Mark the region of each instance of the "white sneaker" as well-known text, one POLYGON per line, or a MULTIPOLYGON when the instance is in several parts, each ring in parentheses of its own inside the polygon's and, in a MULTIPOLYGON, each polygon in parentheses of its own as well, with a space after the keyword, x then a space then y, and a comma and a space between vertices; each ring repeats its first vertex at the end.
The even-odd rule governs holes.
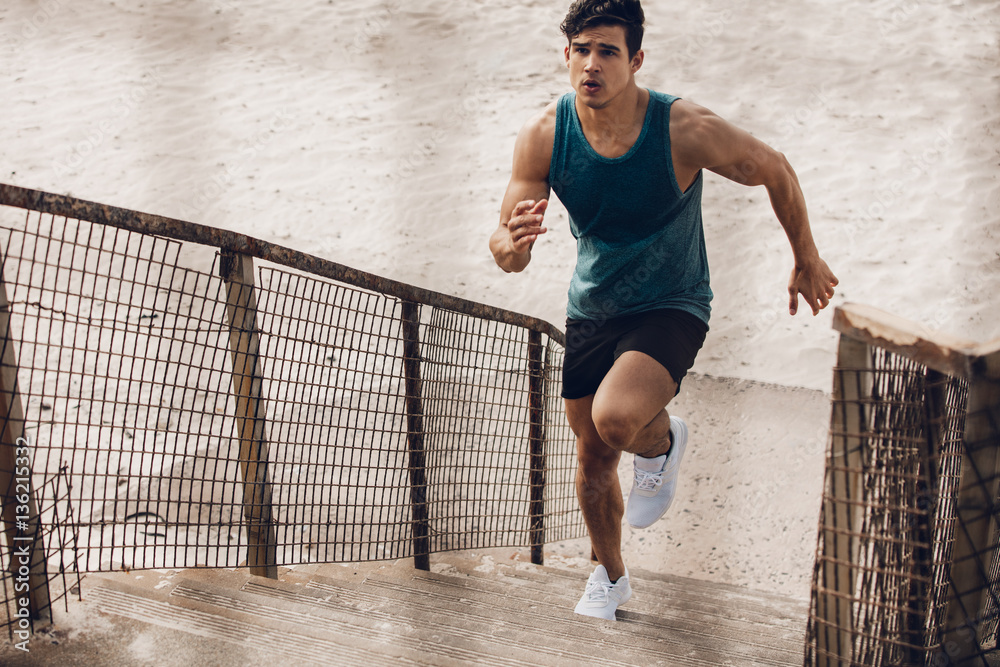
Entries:
POLYGON ((632 594, 627 567, 624 575, 613 585, 610 581, 606 569, 603 565, 599 565, 589 577, 585 592, 575 608, 575 613, 602 619, 614 621, 617 607, 627 602, 632 594))
POLYGON ((688 431, 685 422, 678 417, 670 417, 673 442, 670 452, 666 455, 650 459, 635 455, 634 466, 634 483, 628 499, 626 514, 627 521, 633 528, 646 528, 661 518, 670 506, 675 495, 680 463, 687 445, 688 431))

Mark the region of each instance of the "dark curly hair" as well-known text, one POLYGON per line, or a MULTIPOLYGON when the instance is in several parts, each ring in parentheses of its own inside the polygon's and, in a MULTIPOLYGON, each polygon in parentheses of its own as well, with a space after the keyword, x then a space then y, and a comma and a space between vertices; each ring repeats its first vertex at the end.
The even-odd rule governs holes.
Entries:
POLYGON ((590 28, 603 25, 621 25, 625 28, 626 42, 630 59, 641 49, 644 30, 644 13, 639 0, 576 0, 571 6, 560 28, 564 35, 571 41, 573 37, 590 28))

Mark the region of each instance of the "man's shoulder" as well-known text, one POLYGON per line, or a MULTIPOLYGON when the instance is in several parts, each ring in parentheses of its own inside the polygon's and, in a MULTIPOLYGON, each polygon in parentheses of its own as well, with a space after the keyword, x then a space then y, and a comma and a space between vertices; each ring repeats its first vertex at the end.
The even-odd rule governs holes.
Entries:
POLYGON ((704 129, 715 115, 703 106, 676 97, 671 106, 670 115, 671 130, 689 133, 704 129))
POLYGON ((535 114, 527 120, 522 131, 529 134, 533 139, 546 139, 550 137, 554 137, 556 122, 558 112, 559 100, 556 100, 547 105, 544 109, 535 114))
POLYGON ((545 181, 548 176, 555 139, 555 130, 558 105, 558 100, 550 104, 527 120, 518 134, 514 153, 514 176, 526 180, 545 181))
POLYGON ((554 142, 559 100, 556 100, 529 118, 523 126, 519 134, 518 143, 523 144, 535 157, 546 157, 550 155, 554 142))

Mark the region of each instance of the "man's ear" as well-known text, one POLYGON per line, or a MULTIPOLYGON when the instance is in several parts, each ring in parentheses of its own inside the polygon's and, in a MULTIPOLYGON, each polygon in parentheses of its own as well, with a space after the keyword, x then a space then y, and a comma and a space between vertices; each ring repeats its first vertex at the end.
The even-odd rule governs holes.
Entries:
POLYGON ((564 54, 566 62, 566 65, 569 66, 570 62, 570 47, 567 45, 564 50, 564 54))
POLYGON ((637 72, 641 67, 644 61, 644 51, 639 50, 632 59, 632 69, 631 67, 633 73, 637 72))

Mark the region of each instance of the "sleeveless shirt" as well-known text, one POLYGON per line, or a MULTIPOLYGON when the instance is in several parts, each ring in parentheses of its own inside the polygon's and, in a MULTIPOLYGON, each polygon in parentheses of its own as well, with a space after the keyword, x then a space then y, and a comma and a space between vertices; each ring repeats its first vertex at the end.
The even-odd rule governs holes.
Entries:
POLYGON ((577 242, 577 261, 570 286, 567 312, 569 319, 603 321, 609 318, 662 308, 676 308, 693 314, 708 324, 712 297, 701 212, 702 175, 700 170, 693 184, 682 193, 674 173, 669 132, 670 107, 679 98, 650 90, 650 99, 641 133, 632 148, 619 158, 607 158, 597 153, 587 141, 575 108, 575 92, 564 95, 558 102, 549 184, 569 213, 571 231, 577 242))

